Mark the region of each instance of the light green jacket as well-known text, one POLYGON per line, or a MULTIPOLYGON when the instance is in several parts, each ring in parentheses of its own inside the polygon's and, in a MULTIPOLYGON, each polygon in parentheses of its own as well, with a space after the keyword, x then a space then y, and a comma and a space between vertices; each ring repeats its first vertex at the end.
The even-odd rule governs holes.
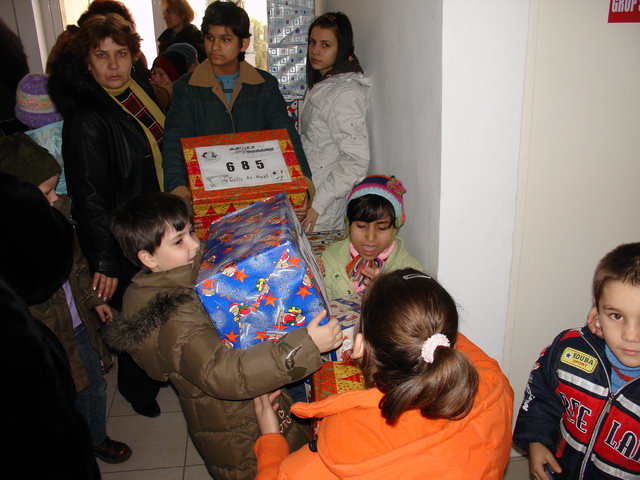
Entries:
MULTIPOLYGON (((324 278, 325 286, 329 300, 345 297, 354 294, 353 284, 345 269, 351 258, 349 247, 349 237, 330 246, 321 256, 325 268, 324 278)), ((422 271, 422 267, 420 263, 408 253, 404 247, 404 242, 400 237, 395 238, 396 245, 393 251, 389 257, 385 262, 382 269, 383 272, 389 272, 405 268, 413 268, 422 271)))

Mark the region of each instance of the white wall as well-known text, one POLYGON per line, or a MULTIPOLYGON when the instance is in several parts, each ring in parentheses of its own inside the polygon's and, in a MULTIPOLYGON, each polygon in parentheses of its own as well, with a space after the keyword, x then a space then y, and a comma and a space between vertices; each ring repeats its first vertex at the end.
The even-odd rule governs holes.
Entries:
POLYGON ((597 260, 620 243, 640 240, 639 208, 640 204, 640 136, 637 129, 640 124, 640 57, 640 24, 607 24, 608 0, 589 1, 575 0, 533 0, 531 14, 521 166, 518 188, 517 226, 514 247, 514 263, 505 368, 516 393, 516 405, 520 404, 528 373, 539 352, 562 329, 583 325, 590 304, 590 282, 597 260))
POLYGON ((405 198, 406 223, 399 234, 406 240, 409 251, 420 260, 428 271, 436 272, 438 259, 438 233, 440 202, 440 126, 441 96, 442 0, 404 0, 400 2, 390 2, 386 0, 326 0, 317 4, 317 14, 338 10, 348 15, 353 25, 356 51, 366 73, 373 77, 374 83, 368 118, 372 153, 371 173, 393 174, 402 180, 408 191, 405 198))
POLYGON ((523 96, 528 14, 528 0, 494 0, 479 2, 463 0, 445 0, 443 4, 442 144, 439 279, 460 305, 461 330, 499 361, 502 357, 508 308, 508 297, 515 212, 516 185, 523 96))
POLYGON ((493 0, 480 3, 460 0, 391 2, 374 0, 324 0, 317 12, 340 10, 348 14, 354 26, 357 53, 365 69, 374 79, 373 101, 370 110, 370 127, 372 146, 372 172, 394 172, 406 183, 409 192, 406 197, 407 224, 401 232, 411 250, 448 288, 461 307, 462 330, 497 359, 502 359, 507 312, 512 239, 515 213, 515 196, 524 75, 528 5, 528 0, 493 0))

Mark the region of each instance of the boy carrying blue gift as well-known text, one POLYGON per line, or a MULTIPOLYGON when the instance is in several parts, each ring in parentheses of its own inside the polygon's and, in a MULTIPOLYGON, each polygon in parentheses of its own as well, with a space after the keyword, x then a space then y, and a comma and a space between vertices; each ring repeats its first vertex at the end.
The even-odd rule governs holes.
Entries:
MULTIPOLYGON (((210 473, 217 479, 253 479, 256 471, 252 447, 259 434, 251 399, 309 375, 321 366, 320 353, 332 350, 341 343, 340 329, 335 319, 319 327, 325 313, 321 313, 307 326, 291 332, 276 341, 270 341, 241 350, 227 348, 209 319, 194 289, 202 253, 193 231, 191 217, 187 204, 176 195, 155 193, 135 197, 114 216, 112 230, 125 255, 144 269, 134 277, 124 297, 122 318, 113 321, 107 333, 108 342, 116 349, 129 352, 138 364, 154 379, 171 381, 178 393, 191 438, 201 454, 210 473)), ((307 432, 290 418, 289 400, 286 395, 279 402, 280 426, 292 449, 297 449, 308 440, 307 432)))

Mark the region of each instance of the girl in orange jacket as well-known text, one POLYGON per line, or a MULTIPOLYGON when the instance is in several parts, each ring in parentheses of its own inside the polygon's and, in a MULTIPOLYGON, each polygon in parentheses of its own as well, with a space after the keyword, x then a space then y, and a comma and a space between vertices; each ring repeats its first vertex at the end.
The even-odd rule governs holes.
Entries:
POLYGON ((317 440, 288 456, 286 443, 277 432, 278 424, 271 405, 277 393, 255 399, 256 412, 262 433, 254 448, 259 463, 256 480, 279 479, 411 479, 501 479, 509 457, 513 403, 513 392, 497 363, 457 331, 458 317, 454 300, 436 280, 416 270, 404 269, 381 275, 372 286, 363 303, 361 319, 352 357, 358 358, 366 379, 367 390, 334 395, 316 403, 294 405, 292 411, 301 418, 321 418, 317 440))

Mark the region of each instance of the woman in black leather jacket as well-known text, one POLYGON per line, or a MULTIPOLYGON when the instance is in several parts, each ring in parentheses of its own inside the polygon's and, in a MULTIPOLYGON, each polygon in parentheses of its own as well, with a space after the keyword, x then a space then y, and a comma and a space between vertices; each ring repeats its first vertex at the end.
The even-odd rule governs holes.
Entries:
POLYGON ((157 127, 163 128, 164 116, 154 101, 152 90, 148 83, 148 70, 132 69, 131 60, 139 48, 139 36, 131 32, 129 24, 118 15, 110 14, 106 16, 94 16, 84 22, 67 51, 54 63, 49 83, 50 96, 64 117, 62 150, 69 191, 74 203, 73 216, 78 225, 78 231, 83 250, 94 275, 94 283, 100 296, 108 300, 114 295, 113 283, 103 278, 116 279, 127 276, 130 266, 126 263, 109 231, 109 217, 117 208, 131 198, 141 193, 160 190, 153 149, 159 150, 162 140, 150 139, 143 125, 118 100, 122 94, 118 94, 126 85, 129 92, 144 92, 157 111, 150 110, 157 127), (109 33, 107 37, 91 38, 109 33), (103 68, 99 62, 106 62, 103 68))
MULTIPOLYGON (((149 72, 138 67, 132 68, 132 62, 140 48, 140 38, 133 30, 130 23, 117 14, 93 15, 85 20, 66 50, 52 65, 49 87, 49 94, 64 118, 62 138, 62 155, 64 160, 68 191, 73 201, 72 215, 77 224, 78 237, 93 276, 93 287, 99 296, 119 310, 123 293, 136 269, 125 259, 110 232, 110 218, 114 211, 131 198, 143 193, 160 191, 162 186, 161 151, 164 128, 164 115, 156 103, 148 81, 149 72)), ((150 388, 149 394, 138 395, 124 391, 119 370, 119 386, 122 393, 133 405, 134 409, 159 414, 155 398, 157 387, 150 388)), ((124 370, 122 360, 119 367, 124 370)))

